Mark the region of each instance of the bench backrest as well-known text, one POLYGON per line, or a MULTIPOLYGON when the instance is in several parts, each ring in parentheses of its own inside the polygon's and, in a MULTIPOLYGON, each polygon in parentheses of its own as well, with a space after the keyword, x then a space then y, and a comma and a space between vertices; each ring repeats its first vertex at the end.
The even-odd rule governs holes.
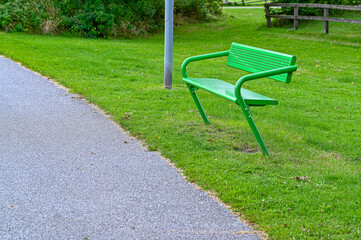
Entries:
MULTIPOLYGON (((249 72, 254 73, 265 71, 288 66, 295 65, 296 60, 296 56, 289 55, 272 51, 240 44, 236 43, 232 43, 231 47, 227 61, 227 65, 233 67, 249 72)), ((269 78, 288 83, 291 81, 292 73, 287 73, 273 76, 269 78)))

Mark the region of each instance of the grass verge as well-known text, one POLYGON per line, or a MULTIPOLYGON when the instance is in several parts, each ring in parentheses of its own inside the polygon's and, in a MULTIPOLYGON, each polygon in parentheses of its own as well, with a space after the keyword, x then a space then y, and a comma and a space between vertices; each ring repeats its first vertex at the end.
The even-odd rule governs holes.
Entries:
MULTIPOLYGON (((296 31, 285 28, 267 28, 262 9, 225 10, 231 16, 219 22, 211 22, 180 27, 175 30, 174 75, 174 90, 163 90, 163 35, 156 35, 149 39, 123 40, 86 39, 18 34, 0 34, 0 54, 7 56, 44 75, 55 79, 111 114, 116 122, 149 145, 150 150, 159 151, 182 169, 189 180, 198 184, 206 190, 214 191, 221 200, 230 205, 246 219, 257 224, 259 229, 266 231, 271 239, 359 239, 361 235, 361 149, 360 123, 361 119, 361 64, 361 30, 358 25, 335 23, 330 23, 330 35, 323 35, 321 22, 311 22, 300 26, 300 30, 296 31), (204 125, 185 86, 181 81, 180 65, 186 57, 229 49, 231 41, 297 55, 299 69, 289 85, 270 80, 260 80, 249 83, 244 87, 279 100, 279 105, 253 109, 254 119, 271 153, 271 158, 264 158, 240 110, 236 105, 210 94, 199 91, 199 96, 212 124, 208 126, 204 125)), ((243 73, 225 66, 225 58, 191 64, 188 71, 190 76, 215 77, 235 83, 243 73)))

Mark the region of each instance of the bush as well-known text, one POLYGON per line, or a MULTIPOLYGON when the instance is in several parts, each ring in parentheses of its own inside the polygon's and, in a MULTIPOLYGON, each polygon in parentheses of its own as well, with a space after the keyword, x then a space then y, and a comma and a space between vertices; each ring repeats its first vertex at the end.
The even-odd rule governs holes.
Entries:
POLYGON ((102 37, 106 37, 110 35, 113 28, 114 22, 114 15, 105 11, 105 7, 102 1, 98 0, 93 3, 87 2, 83 7, 83 11, 78 11, 73 17, 67 18, 67 22, 64 25, 74 33, 80 34, 91 38, 102 37))
POLYGON ((40 26, 42 19, 47 19, 48 15, 44 9, 44 5, 40 4, 36 4, 32 2, 25 0, 14 0, 16 1, 11 1, 3 3, 0 7, 0 29, 7 31, 17 31, 19 32, 24 31, 35 32, 39 32, 40 26))
MULTIPOLYGON (((127 36, 130 37, 155 32, 163 28, 164 22, 164 0, 0 0, 0 30, 11 31, 21 31, 39 33, 49 33, 53 34, 68 31, 78 35, 89 37, 127 36)), ((183 19, 186 18, 191 18, 197 21, 207 19, 208 16, 220 13, 221 6, 220 4, 222 0, 175 0, 175 14, 183 19)))

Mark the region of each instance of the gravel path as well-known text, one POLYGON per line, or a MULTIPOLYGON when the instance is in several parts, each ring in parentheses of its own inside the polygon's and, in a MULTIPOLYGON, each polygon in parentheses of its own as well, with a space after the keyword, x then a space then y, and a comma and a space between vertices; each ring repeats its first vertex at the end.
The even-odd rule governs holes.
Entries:
POLYGON ((147 151, 136 141, 131 139, 120 129, 95 108, 47 80, 7 59, 0 57, 0 236, 0 240, 33 239, 90 239, 259 239, 255 234, 227 210, 204 192, 187 183, 169 164, 156 153, 147 151))

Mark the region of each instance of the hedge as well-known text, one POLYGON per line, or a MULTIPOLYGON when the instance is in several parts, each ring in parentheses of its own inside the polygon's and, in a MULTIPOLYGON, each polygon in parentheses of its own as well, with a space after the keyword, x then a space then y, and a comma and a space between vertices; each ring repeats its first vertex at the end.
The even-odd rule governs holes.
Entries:
MULTIPOLYGON (((79 35, 92 38, 98 37, 119 36, 133 37, 159 31, 164 25, 164 8, 165 0, 0 0, 0 30, 14 32, 28 32, 46 34, 57 34, 68 32, 79 35)), ((180 19, 192 19, 198 21, 207 19, 211 15, 219 14, 221 9, 221 0, 175 0, 175 15, 180 19)))

